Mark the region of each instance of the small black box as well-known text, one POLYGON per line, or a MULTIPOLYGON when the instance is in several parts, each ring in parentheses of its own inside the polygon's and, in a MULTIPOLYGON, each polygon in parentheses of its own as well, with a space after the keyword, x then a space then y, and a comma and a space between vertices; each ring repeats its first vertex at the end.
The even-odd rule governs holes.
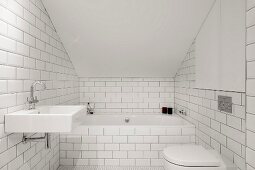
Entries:
POLYGON ((173 108, 168 108, 167 110, 168 114, 173 114, 173 108))

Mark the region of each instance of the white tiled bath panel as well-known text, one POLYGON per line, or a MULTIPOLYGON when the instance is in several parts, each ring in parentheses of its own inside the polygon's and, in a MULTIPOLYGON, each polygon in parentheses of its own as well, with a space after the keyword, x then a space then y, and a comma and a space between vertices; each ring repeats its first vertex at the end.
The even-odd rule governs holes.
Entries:
POLYGON ((52 148, 48 150, 44 149, 44 142, 29 142, 25 144, 21 143, 22 134, 8 134, 4 133, 4 115, 28 107, 25 105, 29 92, 29 88, 33 81, 38 80, 44 81, 48 88, 44 91, 38 91, 35 93, 41 104, 72 104, 79 103, 78 82, 78 78, 66 52, 41 1, 42 0, 1 0, 0 3, 0 102, 0 170, 14 170, 19 169, 26 170, 57 169, 59 165, 59 134, 51 134, 52 148))
POLYGON ((246 166, 245 163, 245 157, 246 153, 245 151, 246 141, 245 132, 246 127, 245 122, 246 118, 245 113, 245 93, 238 92, 218 91, 212 89, 210 90, 193 88, 195 87, 195 41, 190 48, 180 68, 179 69, 175 78, 175 108, 177 113, 180 110, 184 110, 187 112, 187 116, 182 116, 196 126, 196 142, 206 147, 213 148, 220 152, 223 155, 227 157, 237 165, 239 169, 244 170, 246 166), (233 109, 233 113, 227 113, 218 110, 218 95, 228 96, 232 97, 233 109))
POLYGON ((80 78, 80 104, 86 104, 89 100, 92 104, 95 104, 95 114, 106 113, 114 114, 117 113, 130 113, 159 114, 161 111, 161 107, 174 107, 174 82, 173 78, 123 78, 80 78))
POLYGON ((247 128, 246 133, 247 144, 246 151, 246 156, 247 170, 255 170, 255 82, 254 70, 255 66, 255 38, 254 40, 255 34, 254 35, 255 25, 255 0, 248 0, 247 3, 247 25, 246 23, 247 31, 247 40, 251 40, 246 44, 247 64, 247 72, 246 95, 247 104, 246 107, 246 116, 247 120, 246 125, 247 128))
POLYGON ((60 135, 60 165, 67 166, 93 166, 97 165, 102 166, 137 166, 158 167, 163 165, 161 151, 167 146, 173 144, 180 144, 195 143, 195 126, 185 127, 174 127, 168 126, 162 127, 138 126, 104 126, 106 127, 98 126, 84 126, 82 130, 77 135, 60 135))

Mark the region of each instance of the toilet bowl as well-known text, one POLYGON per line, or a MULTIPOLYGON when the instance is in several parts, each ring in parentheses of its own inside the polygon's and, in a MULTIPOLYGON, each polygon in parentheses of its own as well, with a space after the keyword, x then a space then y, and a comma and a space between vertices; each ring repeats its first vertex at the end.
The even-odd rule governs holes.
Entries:
POLYGON ((234 170, 238 169, 234 166, 235 165, 225 158, 221 157, 215 150, 207 150, 203 147, 199 145, 174 145, 168 147, 164 149, 163 153, 164 161, 164 169, 167 170, 234 170))

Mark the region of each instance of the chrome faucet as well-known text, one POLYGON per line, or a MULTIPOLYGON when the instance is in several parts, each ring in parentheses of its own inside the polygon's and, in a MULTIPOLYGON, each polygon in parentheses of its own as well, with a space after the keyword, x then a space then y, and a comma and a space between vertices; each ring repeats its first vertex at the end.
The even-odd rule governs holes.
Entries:
POLYGON ((93 109, 88 101, 87 106, 87 114, 93 114, 94 112, 94 107, 93 109))
POLYGON ((46 88, 46 84, 44 82, 38 81, 36 81, 31 85, 30 90, 30 98, 27 98, 27 101, 29 105, 29 109, 28 107, 29 110, 35 109, 35 104, 39 102, 39 99, 38 101, 37 96, 34 96, 34 91, 37 84, 41 85, 43 88, 44 91, 46 88))

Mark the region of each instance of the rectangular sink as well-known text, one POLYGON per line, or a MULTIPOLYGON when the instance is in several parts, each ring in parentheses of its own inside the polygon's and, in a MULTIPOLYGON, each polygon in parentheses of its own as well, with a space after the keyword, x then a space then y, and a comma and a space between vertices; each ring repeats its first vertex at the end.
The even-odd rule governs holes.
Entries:
POLYGON ((24 110, 5 115, 5 132, 10 133, 47 133, 45 132, 54 133, 63 133, 70 132, 81 123, 82 119, 86 114, 86 106, 71 105, 73 106, 43 106, 39 107, 34 110, 24 110))

